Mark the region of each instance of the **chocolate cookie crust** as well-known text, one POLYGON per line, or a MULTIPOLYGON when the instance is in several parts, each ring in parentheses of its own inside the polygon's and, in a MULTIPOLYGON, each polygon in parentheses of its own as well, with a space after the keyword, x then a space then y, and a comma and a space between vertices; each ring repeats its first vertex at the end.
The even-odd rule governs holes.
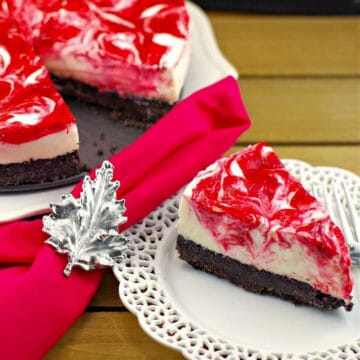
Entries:
POLYGON ((52 181, 68 177, 77 174, 80 170, 78 153, 77 151, 50 159, 46 159, 32 160, 20 163, 16 163, 0 165, 0 186, 4 186, 34 183, 42 183, 48 181, 52 181))
POLYGON ((151 100, 143 98, 132 97, 120 98, 116 92, 99 92, 96 88, 83 83, 77 80, 62 78, 52 74, 51 77, 57 88, 62 94, 74 97, 82 101, 114 110, 112 116, 115 119, 123 120, 126 125, 141 128, 146 128, 155 122, 170 110, 174 106, 165 102, 157 100, 151 100))
POLYGON ((344 306, 347 311, 351 310, 353 304, 346 305, 344 301, 323 293, 311 287, 309 284, 283 276, 275 274, 262 270, 261 271, 252 266, 241 263, 235 260, 207 249, 179 235, 177 239, 176 247, 180 257, 194 267, 199 269, 226 279, 239 286, 247 290, 255 293, 273 295, 291 301, 295 304, 307 305, 311 305, 321 309, 335 309, 344 306))

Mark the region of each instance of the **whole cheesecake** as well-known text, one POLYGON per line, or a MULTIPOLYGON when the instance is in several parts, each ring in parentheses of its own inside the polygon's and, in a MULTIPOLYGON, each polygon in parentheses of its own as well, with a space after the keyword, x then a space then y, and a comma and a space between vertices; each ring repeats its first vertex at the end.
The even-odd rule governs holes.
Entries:
POLYGON ((178 101, 187 71, 190 55, 189 15, 184 0, 163 1, 158 0, 39 0, 8 0, 8 11, 22 26, 22 30, 32 40, 34 48, 44 62, 59 90, 64 94, 72 95, 82 100, 114 109, 117 116, 131 125, 145 127, 154 122, 164 114, 178 101))
POLYGON ((185 189, 181 197, 179 211, 177 247, 180 257, 195 267, 227 279, 249 291, 273 295, 290 300, 297 304, 306 304, 327 309, 333 309, 343 306, 348 310, 352 309, 351 294, 353 283, 350 271, 351 261, 344 237, 339 227, 335 225, 323 207, 285 168, 278 156, 267 144, 259 143, 218 161, 199 173, 185 189))
POLYGON ((63 94, 72 95, 82 100, 114 109, 115 115, 130 125, 146 128, 167 112, 179 99, 188 66, 190 53, 189 16, 183 0, 165 2, 158 0, 8 0, 0 2, 0 186, 43 182, 73 175, 79 171, 78 147, 79 143, 76 121, 54 86, 63 94))
POLYGON ((55 88, 43 63, 39 56, 35 54, 31 44, 19 29, 16 21, 0 16, 0 162, 0 186, 15 185, 26 183, 36 183, 54 180, 76 174, 79 170, 78 150, 79 146, 78 133, 75 118, 55 88))

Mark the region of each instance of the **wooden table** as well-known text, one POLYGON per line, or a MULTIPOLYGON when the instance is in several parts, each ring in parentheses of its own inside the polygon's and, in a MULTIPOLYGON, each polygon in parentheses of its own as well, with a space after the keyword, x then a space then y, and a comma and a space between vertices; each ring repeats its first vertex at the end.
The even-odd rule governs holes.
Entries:
MULTIPOLYGON (((315 165, 326 165, 342 167, 360 175, 360 19, 355 17, 319 17, 261 16, 233 13, 207 12, 222 52, 238 70, 242 95, 253 123, 252 127, 229 152, 242 148, 250 143, 265 141, 271 144, 281 157, 301 159, 315 165)), ((146 335, 138 325, 136 317, 129 313, 121 303, 117 292, 118 282, 109 271, 87 310, 47 356, 47 360, 90 359, 182 359, 180 354, 159 344, 146 335)))

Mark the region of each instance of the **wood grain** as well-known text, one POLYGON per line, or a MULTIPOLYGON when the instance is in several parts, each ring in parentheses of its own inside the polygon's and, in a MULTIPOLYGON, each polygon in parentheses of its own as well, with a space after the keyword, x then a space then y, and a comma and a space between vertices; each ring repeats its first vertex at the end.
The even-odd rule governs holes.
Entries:
POLYGON ((93 360, 107 360, 111 359, 124 360, 168 360, 183 359, 183 357, 177 352, 157 343, 143 332, 139 325, 136 317, 128 312, 95 312, 83 314, 80 318, 53 349, 46 356, 46 360, 55 360, 59 359, 64 360, 80 359, 93 360))
POLYGON ((118 291, 119 283, 110 270, 105 274, 105 275, 97 292, 89 305, 90 311, 98 310, 102 310, 110 308, 116 309, 124 307, 119 298, 118 291))
POLYGON ((351 79, 334 78, 324 79, 303 78, 259 79, 240 78, 239 83, 244 103, 252 121, 252 128, 238 139, 241 143, 263 141, 278 143, 314 143, 318 144, 325 143, 360 143, 360 79, 355 78, 351 79))
POLYGON ((240 75, 263 76, 282 76, 286 75, 295 76, 351 76, 360 74, 359 52, 360 46, 360 19, 356 17, 322 17, 290 16, 255 16, 226 13, 212 12, 208 14, 222 52, 238 70, 240 75))

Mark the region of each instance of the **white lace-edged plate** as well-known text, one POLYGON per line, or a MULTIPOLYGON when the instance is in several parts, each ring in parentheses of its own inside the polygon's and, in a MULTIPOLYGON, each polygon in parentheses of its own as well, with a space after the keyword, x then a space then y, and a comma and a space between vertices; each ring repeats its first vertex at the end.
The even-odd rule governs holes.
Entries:
MULTIPOLYGON (((181 352, 187 359, 248 359, 265 360, 300 359, 306 360, 325 359, 360 359, 360 270, 353 271, 355 282, 353 297, 354 307, 352 312, 347 312, 343 309, 332 311, 324 311, 304 306, 296 306, 289 302, 269 296, 252 294, 226 281, 193 268, 178 257, 175 247, 176 239, 176 229, 174 225, 177 218, 178 196, 174 196, 163 204, 140 223, 128 230, 127 234, 130 238, 130 246, 127 259, 113 270, 119 281, 119 294, 123 303, 138 319, 139 323, 146 333, 159 342, 181 352)), ((304 162, 296 160, 284 160, 288 170, 310 190, 312 183, 330 179, 345 180, 349 185, 352 197, 359 212, 360 196, 360 178, 345 170, 329 167, 313 167, 304 162)))

